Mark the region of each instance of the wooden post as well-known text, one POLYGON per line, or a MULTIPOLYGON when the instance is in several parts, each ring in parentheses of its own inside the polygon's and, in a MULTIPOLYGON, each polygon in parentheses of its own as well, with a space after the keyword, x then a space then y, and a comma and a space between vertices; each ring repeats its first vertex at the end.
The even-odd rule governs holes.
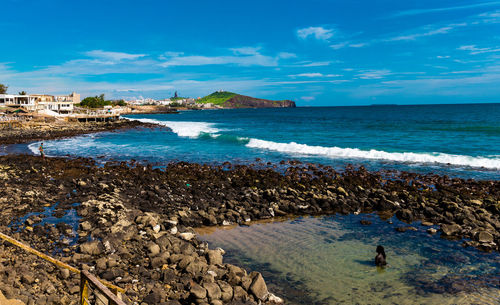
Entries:
POLYGON ((87 303, 83 303, 84 299, 83 295, 86 285, 91 284, 96 287, 96 292, 107 299, 109 305, 126 305, 118 296, 114 294, 104 285, 95 277, 87 271, 83 270, 81 272, 81 283, 82 301, 82 305, 87 305, 87 303))

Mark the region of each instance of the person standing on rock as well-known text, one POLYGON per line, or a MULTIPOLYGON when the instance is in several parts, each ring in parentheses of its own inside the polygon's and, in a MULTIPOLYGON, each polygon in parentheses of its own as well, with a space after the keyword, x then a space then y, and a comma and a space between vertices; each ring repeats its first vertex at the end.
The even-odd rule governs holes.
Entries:
POLYGON ((44 153, 43 142, 42 142, 39 147, 39 151, 42 158, 44 159, 45 155, 44 153))

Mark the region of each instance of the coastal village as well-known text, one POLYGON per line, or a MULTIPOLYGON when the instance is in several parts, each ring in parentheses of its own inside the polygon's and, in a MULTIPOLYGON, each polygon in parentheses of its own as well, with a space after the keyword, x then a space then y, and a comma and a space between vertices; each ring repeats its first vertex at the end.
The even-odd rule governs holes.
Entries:
POLYGON ((6 86, 0 85, 0 99, 0 123, 24 122, 34 120, 77 122, 104 122, 115 121, 125 114, 166 113, 175 113, 179 110, 193 110, 214 109, 288 107, 295 107, 295 103, 289 100, 277 101, 255 98, 225 91, 219 90, 207 96, 195 98, 179 97, 176 91, 173 97, 156 100, 151 98, 145 98, 129 100, 105 100, 103 95, 92 97, 87 97, 82 100, 80 94, 73 92, 67 95, 27 94, 23 92, 16 94, 6 94, 6 86))
POLYGON ((157 100, 149 98, 126 101, 121 105, 105 105, 101 108, 88 108, 80 106, 81 100, 80 94, 73 92, 67 95, 29 94, 0 94, 0 122, 11 121, 26 121, 36 117, 50 117, 70 121, 105 121, 117 119, 122 114, 140 113, 161 111, 165 111, 164 107, 171 109, 173 113, 177 109, 206 109, 223 108, 209 103, 205 104, 197 104, 195 99, 189 98, 177 98, 157 100))

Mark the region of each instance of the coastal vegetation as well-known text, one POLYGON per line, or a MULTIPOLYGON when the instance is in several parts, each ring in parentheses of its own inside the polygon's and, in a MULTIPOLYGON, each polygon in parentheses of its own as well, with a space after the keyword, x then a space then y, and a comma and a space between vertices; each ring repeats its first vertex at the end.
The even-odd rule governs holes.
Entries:
POLYGON ((124 100, 112 101, 114 100, 105 100, 105 96, 106 95, 102 94, 101 95, 92 97, 87 97, 80 102, 79 106, 89 108, 101 108, 105 106, 126 106, 126 104, 124 100))
POLYGON ((4 85, 5 84, 0 84, 0 94, 6 94, 7 92, 8 86, 4 85))
POLYGON ((185 97, 171 97, 170 100, 173 101, 173 102, 183 100, 188 98, 185 97))
POLYGON ((236 93, 225 91, 217 91, 198 100, 196 102, 200 104, 212 104, 216 106, 221 106, 227 108, 263 108, 286 107, 295 107, 295 102, 287 100, 278 101, 256 98, 248 96, 241 95, 236 93))
POLYGON ((198 100, 197 99, 197 103, 200 103, 205 104, 210 103, 214 105, 218 105, 221 106, 228 100, 238 94, 230 92, 224 91, 217 91, 198 100))

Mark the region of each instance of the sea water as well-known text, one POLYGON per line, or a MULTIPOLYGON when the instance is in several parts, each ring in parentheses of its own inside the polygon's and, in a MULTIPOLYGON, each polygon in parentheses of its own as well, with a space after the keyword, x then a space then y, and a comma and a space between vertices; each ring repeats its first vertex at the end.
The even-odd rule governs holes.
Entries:
POLYGON ((407 225, 394 218, 387 222, 372 214, 366 215, 342 215, 318 217, 303 217, 287 220, 233 227, 203 228, 198 230, 201 239, 208 241, 212 247, 221 247, 226 251, 225 262, 262 272, 270 291, 285 298, 288 304, 500 304, 500 262, 498 253, 484 253, 472 248, 462 248, 460 242, 441 239, 438 235, 427 234, 426 228, 415 223, 416 231, 397 232, 394 228, 407 225), (388 264, 385 268, 377 268, 374 264, 375 250, 378 245, 384 245, 388 264), (373 223, 367 226, 359 224, 361 219, 368 220, 373 223))
MULTIPOLYGON (((183 111, 178 114, 129 115, 125 117, 130 119, 159 124, 171 128, 171 132, 165 129, 137 129, 80 136, 68 139, 44 141, 47 155, 97 157, 104 160, 144 160, 160 164, 172 161, 186 161, 206 163, 221 163, 227 161, 246 164, 253 163, 257 157, 264 162, 277 163, 282 160, 298 159, 307 162, 321 163, 341 169, 347 164, 363 165, 369 169, 393 169, 427 173, 435 173, 468 178, 500 180, 500 104, 479 104, 475 105, 376 106, 356 107, 300 107, 296 108, 183 111)), ((37 155, 39 142, 30 144, 30 149, 37 155)))
MULTIPOLYGON (((434 173, 467 178, 500 180, 500 104, 477 105, 377 106, 367 107, 343 107, 185 111, 175 114, 129 115, 129 119, 155 123, 169 128, 143 128, 101 133, 43 142, 47 155, 92 157, 102 161, 135 159, 161 165, 174 161, 183 161, 218 164, 228 161, 241 164, 263 163, 294 159, 333 166, 340 170, 348 164, 362 165, 371 170, 392 169, 424 173, 434 173)), ((203 237, 213 247, 220 246, 227 250, 226 260, 253 270, 261 271, 273 292, 285 297, 289 303, 304 304, 500 304, 499 283, 499 253, 485 253, 473 248, 461 248, 461 241, 441 240, 438 235, 430 235, 421 227, 415 232, 396 233, 396 219, 392 225, 373 216, 371 226, 360 226, 359 219, 367 215, 351 215, 316 218, 301 218, 273 224, 262 224, 216 231, 203 237), (378 243, 386 247, 389 266, 382 271, 374 267, 372 262, 378 243)), ((38 154, 38 141, 27 146, 33 153, 38 154)))

